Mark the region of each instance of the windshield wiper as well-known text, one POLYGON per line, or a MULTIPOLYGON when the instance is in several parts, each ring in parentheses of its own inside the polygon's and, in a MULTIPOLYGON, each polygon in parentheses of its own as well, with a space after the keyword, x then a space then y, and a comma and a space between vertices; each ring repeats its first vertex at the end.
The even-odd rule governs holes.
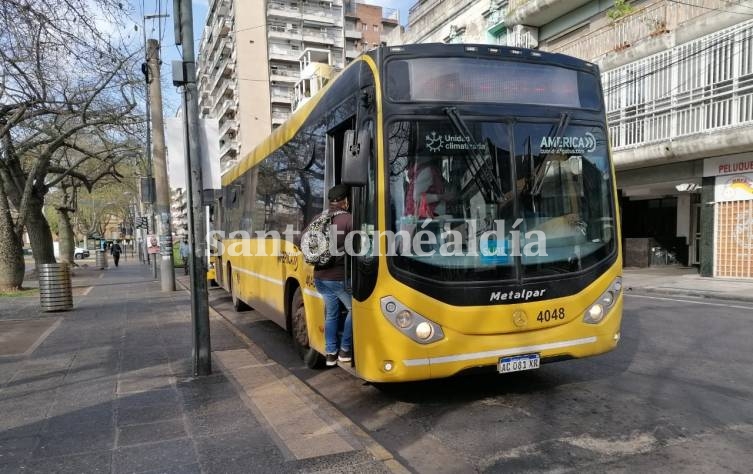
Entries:
MULTIPOLYGON (((530 194, 533 196, 540 194, 544 179, 551 164, 551 159, 554 153, 548 153, 544 158, 540 164, 536 167, 535 171, 534 182, 531 188, 530 194)), ((569 113, 565 112, 561 114, 560 119, 555 129, 551 135, 550 133, 550 143, 555 139, 561 137, 569 123, 570 117, 569 113)))
POLYGON ((486 164, 489 154, 484 154, 480 152, 481 145, 476 142, 471 133, 467 125, 458 114, 456 107, 446 107, 444 111, 452 124, 461 135, 469 147, 470 157, 468 161, 469 167, 473 174, 473 178, 487 203, 491 203, 503 198, 504 194, 498 181, 490 169, 486 164))

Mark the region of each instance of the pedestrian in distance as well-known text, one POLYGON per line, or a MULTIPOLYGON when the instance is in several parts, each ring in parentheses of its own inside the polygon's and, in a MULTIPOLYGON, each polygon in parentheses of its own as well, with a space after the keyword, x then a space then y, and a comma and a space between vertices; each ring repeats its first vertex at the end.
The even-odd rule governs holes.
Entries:
POLYGON ((115 242, 111 245, 110 249, 112 257, 113 255, 113 260, 116 268, 117 267, 118 267, 120 256, 122 252, 122 250, 120 246, 117 242, 115 242))
POLYGON ((314 281, 317 291, 321 294, 325 304, 325 338, 326 366, 335 366, 338 360, 342 362, 351 362, 353 355, 352 324, 352 296, 345 280, 345 260, 344 249, 346 236, 352 231, 352 216, 349 212, 349 189, 347 185, 339 184, 332 187, 328 192, 329 209, 324 211, 332 215, 330 227, 330 235, 337 238, 336 247, 338 251, 338 256, 332 256, 326 265, 314 265, 314 281), (337 341, 340 317, 340 302, 347 309, 341 341, 337 341))
POLYGON ((189 267, 188 260, 190 253, 188 241, 185 236, 180 243, 179 253, 184 266, 184 274, 188 276, 189 267))

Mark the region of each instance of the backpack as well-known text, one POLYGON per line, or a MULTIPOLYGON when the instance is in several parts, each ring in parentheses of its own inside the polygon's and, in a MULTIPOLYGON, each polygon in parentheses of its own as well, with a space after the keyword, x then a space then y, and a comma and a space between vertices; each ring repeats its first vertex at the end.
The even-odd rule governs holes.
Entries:
POLYGON ((301 250, 305 262, 318 268, 325 267, 334 261, 334 259, 330 252, 330 228, 333 218, 341 214, 345 214, 345 211, 340 210, 333 213, 325 212, 316 217, 310 224, 304 233, 301 240, 301 250))

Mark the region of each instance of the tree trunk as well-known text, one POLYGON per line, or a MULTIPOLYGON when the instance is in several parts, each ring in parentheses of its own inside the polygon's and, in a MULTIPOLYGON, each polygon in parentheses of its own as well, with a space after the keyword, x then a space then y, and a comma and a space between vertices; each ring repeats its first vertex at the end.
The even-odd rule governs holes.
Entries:
POLYGON ((2 181, 0 179, 0 291, 10 291, 20 289, 25 272, 25 265, 23 255, 23 243, 21 237, 14 230, 14 224, 10 212, 10 208, 2 181))
POLYGON ((37 272, 41 264, 56 263, 51 232, 49 225, 42 212, 43 201, 34 195, 29 201, 27 210, 26 227, 35 261, 37 272))
POLYGON ((57 212, 59 220, 58 224, 59 242, 59 259, 61 263, 65 263, 74 264, 74 250, 75 246, 73 229, 71 223, 68 209, 57 208, 57 212))

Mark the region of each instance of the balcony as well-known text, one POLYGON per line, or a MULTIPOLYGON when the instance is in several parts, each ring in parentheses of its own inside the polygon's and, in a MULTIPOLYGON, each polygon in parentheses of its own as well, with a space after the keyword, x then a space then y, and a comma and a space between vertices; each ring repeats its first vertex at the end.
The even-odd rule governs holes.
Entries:
POLYGON ((213 71, 215 71, 219 65, 219 62, 223 60, 224 58, 229 57, 233 54, 233 43, 230 37, 224 38, 218 43, 219 47, 211 52, 205 65, 206 74, 213 75, 213 71))
POLYGON ((665 162, 671 157, 677 160, 686 160, 747 151, 753 146, 753 52, 748 41, 740 43, 738 38, 750 38, 753 33, 753 23, 746 22, 674 47, 659 54, 630 63, 602 74, 610 135, 616 165, 623 169, 661 161, 665 162), (709 58, 714 58, 715 68, 709 68, 709 58))
POLYGON ((316 43, 321 44, 334 45, 338 37, 332 32, 322 32, 319 30, 312 30, 304 28, 303 31, 303 41, 310 43, 316 43))
MULTIPOLYGON (((209 86, 209 90, 215 92, 218 86, 224 80, 228 79, 230 75, 225 75, 220 73, 220 71, 213 74, 213 79, 211 85, 209 86)), ((220 70, 222 70, 222 65, 229 61, 229 58, 225 58, 223 62, 220 66, 220 70)))
POLYGON ((268 5, 267 10, 268 15, 273 16, 289 19, 293 18, 296 19, 301 19, 301 12, 300 8, 296 7, 292 7, 290 4, 274 2, 270 2, 268 5))
POLYGON ((230 99, 232 99, 235 91, 236 84, 235 80, 233 80, 220 76, 220 80, 216 89, 212 92, 212 97, 216 103, 221 101, 223 97, 230 99))
POLYGON ((548 23, 577 8, 590 2, 592 0, 509 0, 506 21, 507 25, 522 25, 539 27, 548 23))
POLYGON ((506 6, 501 3, 503 2, 494 3, 493 1, 492 5, 488 11, 484 13, 485 15, 486 28, 489 33, 495 36, 504 30, 506 26, 505 21, 505 16, 506 6))
POLYGON ((292 96, 290 90, 282 91, 276 90, 273 88, 270 95, 271 103, 278 104, 286 104, 290 105, 292 102, 292 96))
POLYGON ((239 124, 237 120, 231 119, 226 119, 219 128, 219 135, 220 139, 231 139, 235 137, 237 133, 239 124))
POLYGON ((211 116, 217 118, 223 117, 226 114, 232 113, 234 114, 238 105, 235 101, 235 99, 232 94, 228 95, 226 92, 225 96, 219 98, 212 109, 215 113, 211 116))
POLYGON ((237 107, 235 100, 231 99, 225 99, 218 102, 216 108, 218 109, 218 113, 214 116, 218 117, 222 117, 226 115, 235 115, 237 107))
POLYGON ((270 81, 274 82, 278 82, 293 83, 297 82, 299 78, 299 71, 295 70, 289 70, 279 68, 275 69, 271 69, 270 74, 270 81))
POLYGON ((294 40, 300 41, 301 37, 301 32, 299 28, 288 28, 284 26, 280 25, 271 25, 268 29, 267 36, 271 39, 294 40))
POLYGON ((346 29, 345 32, 345 38, 352 39, 362 39, 363 36, 361 31, 354 30, 350 29, 346 29))
POLYGON ((215 12, 216 15, 227 15, 230 11, 232 5, 232 0, 216 0, 210 7, 208 11, 210 12, 214 9, 216 9, 215 12))
POLYGON ((290 114, 289 113, 277 112, 272 112, 271 117, 271 121, 273 125, 280 125, 284 123, 288 118, 290 114))
POLYGON ((281 45, 272 44, 269 48, 269 56, 270 60, 293 61, 297 63, 300 55, 300 50, 287 47, 279 46, 281 45))
POLYGON ((203 47, 202 51, 207 51, 211 53, 216 50, 218 42, 224 38, 226 38, 232 29, 232 20, 224 16, 216 17, 216 21, 206 41, 202 46, 203 47))
POLYGON ((357 58, 361 53, 362 52, 358 50, 353 48, 347 48, 345 52, 346 59, 350 60, 353 59, 357 58))
POLYGON ((221 159, 225 159, 227 157, 235 157, 238 152, 238 142, 234 138, 229 140, 225 140, 223 144, 221 144, 220 149, 220 155, 221 159))
POLYGON ((590 61, 594 61, 608 53, 622 51, 645 39, 654 38, 675 30, 684 23, 706 13, 715 8, 722 8, 727 3, 722 0, 704 0, 703 6, 696 7, 667 1, 653 4, 637 10, 633 13, 617 20, 612 23, 573 40, 565 44, 553 45, 550 51, 566 54, 590 61))
POLYGON ((341 25, 342 18, 340 9, 326 9, 304 6, 302 12, 304 22, 310 23, 316 25, 341 25))

